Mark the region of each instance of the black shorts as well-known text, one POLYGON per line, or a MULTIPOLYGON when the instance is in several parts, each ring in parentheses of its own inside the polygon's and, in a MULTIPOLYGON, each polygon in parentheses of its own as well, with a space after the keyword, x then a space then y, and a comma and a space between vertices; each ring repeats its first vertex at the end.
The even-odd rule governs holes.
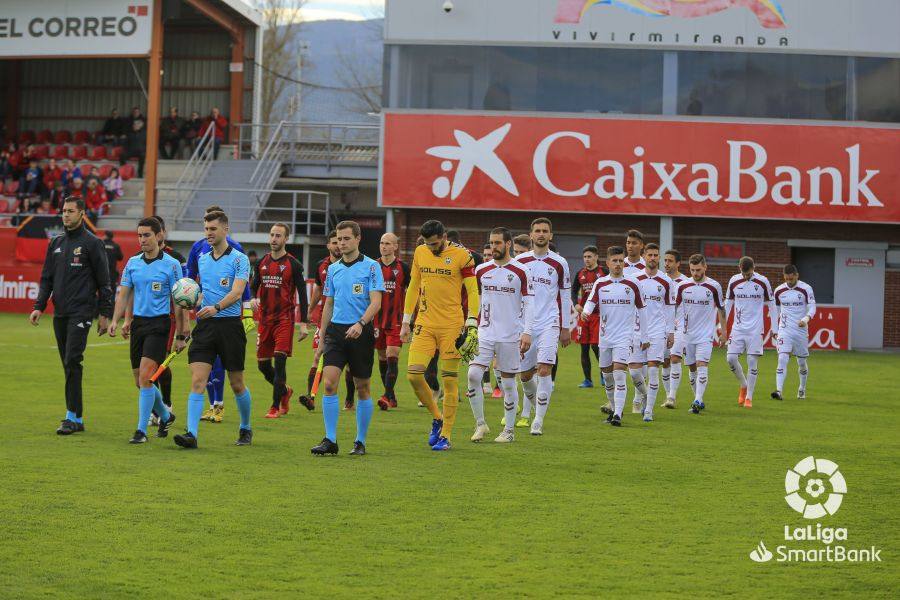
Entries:
POLYGON ((371 379, 374 361, 375 337, 372 323, 366 324, 359 338, 349 339, 345 337, 346 332, 353 325, 345 325, 330 323, 325 333, 323 366, 333 366, 342 369, 348 365, 351 376, 361 379, 371 379))
POLYGON ((246 334, 240 317, 214 317, 199 320, 197 325, 192 332, 192 340, 188 348, 188 363, 200 362, 214 365, 216 357, 220 358, 224 369, 229 372, 240 372, 245 370, 246 334))
POLYGON ((166 356, 168 339, 171 321, 168 315, 154 317, 141 317, 135 316, 132 323, 130 339, 130 352, 131 364, 133 369, 139 368, 142 357, 148 358, 159 364, 163 362, 166 356))

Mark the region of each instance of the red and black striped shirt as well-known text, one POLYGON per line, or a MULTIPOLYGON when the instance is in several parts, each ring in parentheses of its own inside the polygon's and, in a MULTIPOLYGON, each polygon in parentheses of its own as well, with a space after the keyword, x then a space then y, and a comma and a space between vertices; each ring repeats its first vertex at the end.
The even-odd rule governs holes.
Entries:
POLYGON ((376 320, 379 328, 385 330, 400 329, 404 306, 405 292, 409 284, 410 276, 410 269, 408 265, 396 258, 393 262, 386 265, 379 258, 378 262, 381 267, 385 286, 385 291, 382 295, 381 309, 376 320))
POLYGON ((273 259, 271 253, 267 253, 256 265, 251 283, 253 296, 259 299, 259 316, 261 322, 270 323, 289 320, 293 323, 297 297, 299 296, 301 322, 307 322, 308 300, 302 266, 297 259, 288 253, 278 259, 273 259))

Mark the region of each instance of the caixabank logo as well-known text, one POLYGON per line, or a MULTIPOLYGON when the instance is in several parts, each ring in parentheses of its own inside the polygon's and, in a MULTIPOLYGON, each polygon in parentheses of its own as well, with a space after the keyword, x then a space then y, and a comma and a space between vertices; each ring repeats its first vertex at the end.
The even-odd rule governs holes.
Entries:
POLYGON ((750 560, 759 563, 767 562, 858 563, 881 562, 881 549, 875 546, 859 547, 844 543, 849 541, 849 528, 824 524, 817 520, 835 516, 838 511, 848 490, 847 483, 837 464, 829 459, 807 456, 787 470, 784 481, 785 501, 790 508, 808 521, 816 520, 815 525, 808 523, 800 526, 785 524, 783 529, 784 543, 774 547, 774 552, 768 548, 762 539, 749 554, 750 560))

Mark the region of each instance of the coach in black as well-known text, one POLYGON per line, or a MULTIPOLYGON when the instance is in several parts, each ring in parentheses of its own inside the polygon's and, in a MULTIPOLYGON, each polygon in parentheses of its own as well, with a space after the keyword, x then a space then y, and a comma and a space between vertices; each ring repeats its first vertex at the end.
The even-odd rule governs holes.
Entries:
POLYGON ((101 336, 107 329, 113 309, 113 295, 106 252, 103 242, 87 230, 84 224, 85 207, 82 198, 66 198, 61 215, 66 232, 50 240, 41 276, 39 293, 29 318, 31 324, 37 326, 51 296, 54 303, 54 331, 65 374, 66 417, 56 431, 60 436, 84 431, 82 416, 82 362, 88 334, 94 317, 99 311, 98 332, 101 336))

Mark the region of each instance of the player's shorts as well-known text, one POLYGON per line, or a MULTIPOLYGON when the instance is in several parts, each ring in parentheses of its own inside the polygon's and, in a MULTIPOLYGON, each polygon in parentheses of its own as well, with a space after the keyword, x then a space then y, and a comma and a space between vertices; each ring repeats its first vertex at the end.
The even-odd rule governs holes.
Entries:
POLYGON ((559 327, 551 327, 532 334, 532 343, 529 349, 525 354, 521 361, 519 372, 526 372, 534 369, 539 364, 547 364, 551 365, 556 364, 560 331, 559 327))
POLYGON ((132 369, 139 369, 142 357, 148 358, 159 364, 163 362, 167 353, 167 343, 170 327, 170 320, 169 315, 154 317, 134 317, 131 328, 130 343, 130 356, 132 369))
POLYGON ((399 329, 375 329, 375 348, 382 351, 388 347, 400 347, 403 345, 400 336, 399 329))
POLYGON ((671 356, 683 357, 685 352, 685 343, 682 335, 675 333, 673 345, 668 351, 667 357, 671 358, 671 356))
POLYGON ((246 334, 240 317, 212 317, 199 320, 192 333, 192 340, 188 349, 188 363, 201 362, 211 365, 215 363, 216 357, 220 358, 223 368, 229 372, 243 372, 245 367, 246 341, 246 334))
POLYGON ((673 346, 672 355, 676 356, 680 356, 685 364, 692 365, 699 361, 708 363, 711 359, 713 344, 712 340, 696 343, 685 342, 677 353, 673 346))
POLYGON ((417 364, 428 365, 437 351, 441 360, 459 360, 461 356, 456 346, 456 341, 460 334, 460 327, 435 329, 416 324, 413 328, 413 338, 409 348, 408 364, 417 364))
POLYGON ((649 338, 650 345, 646 350, 642 349, 639 337, 637 335, 632 341, 631 350, 631 354, 629 358, 629 363, 640 363, 655 362, 660 363, 664 360, 665 352, 667 349, 667 338, 663 337, 649 338))
POLYGON ((749 334, 733 333, 729 338, 727 342, 727 354, 741 354, 746 353, 749 355, 761 356, 763 353, 763 339, 761 334, 749 334))
POLYGON ((374 349, 375 343, 374 328, 370 322, 364 326, 361 334, 358 338, 352 339, 346 338, 346 333, 353 324, 339 324, 331 322, 325 332, 323 345, 324 367, 330 366, 342 369, 347 366, 352 376, 359 379, 371 379, 374 361, 374 349))
POLYGON ((516 373, 520 371, 521 355, 519 351, 519 342, 515 341, 511 342, 502 342, 479 339, 478 354, 470 363, 482 366, 486 368, 490 368, 492 364, 492 360, 496 357, 497 363, 497 367, 501 372, 508 373, 516 373))
POLYGON ((292 319, 286 319, 270 322, 260 321, 258 326, 257 343, 257 359, 270 359, 274 357, 274 353, 282 353, 289 357, 292 353, 293 343, 294 323, 292 319))
POLYGON ((779 334, 776 343, 776 348, 778 353, 785 353, 804 358, 809 356, 809 346, 808 333, 804 331, 803 332, 790 331, 779 334))
POLYGON ((576 326, 572 340, 579 344, 590 344, 595 345, 599 343, 599 337, 600 321, 599 314, 593 313, 585 320, 577 319, 576 326))
POLYGON ((628 364, 631 352, 631 345, 626 345, 607 347, 601 344, 599 347, 599 365, 601 369, 610 367, 615 363, 628 364))

